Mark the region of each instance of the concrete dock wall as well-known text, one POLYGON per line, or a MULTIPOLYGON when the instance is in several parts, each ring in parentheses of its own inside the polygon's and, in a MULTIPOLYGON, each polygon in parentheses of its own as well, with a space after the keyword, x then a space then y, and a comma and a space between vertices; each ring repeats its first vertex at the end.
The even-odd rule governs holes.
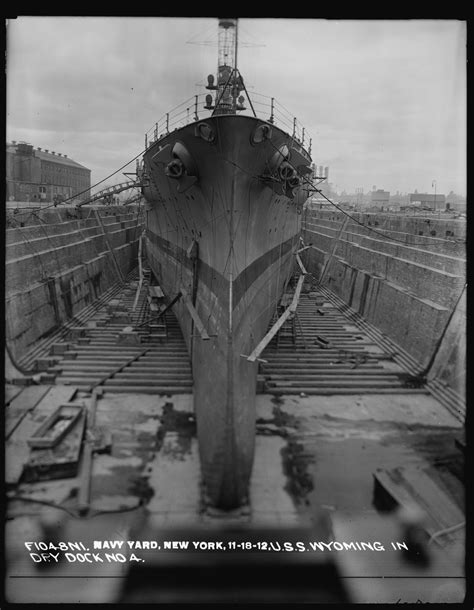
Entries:
MULTIPOLYGON (((319 280, 324 269, 323 283, 361 315, 418 360, 421 366, 428 365, 443 338, 446 325, 459 299, 466 281, 465 258, 465 222, 432 218, 418 218, 377 214, 355 214, 340 232, 346 216, 339 212, 306 209, 303 220, 303 237, 306 245, 313 246, 304 252, 304 261, 308 269, 319 280), (335 246, 334 256, 330 256, 335 246), (385 238, 394 237, 397 241, 385 238)), ((446 373, 446 383, 454 383, 454 377, 446 373)), ((464 359, 461 354, 451 357, 458 363, 464 359)))
MULTIPOLYGON (((6 303, 6 335, 7 343, 14 357, 20 358, 41 338, 46 336, 91 303, 118 280, 116 268, 101 226, 94 215, 94 206, 85 206, 77 210, 40 211, 35 214, 19 214, 7 219, 5 283, 6 303)), ((125 275, 137 264, 138 242, 142 230, 143 220, 136 207, 98 207, 109 243, 113 249, 121 271, 125 275)))
POLYGON ((463 396, 465 393, 466 377, 466 369, 463 357, 466 352, 466 336, 467 332, 466 325, 467 321, 466 294, 464 290, 454 310, 441 341, 440 345, 428 374, 429 380, 435 380, 444 385, 450 386, 458 395, 463 396))

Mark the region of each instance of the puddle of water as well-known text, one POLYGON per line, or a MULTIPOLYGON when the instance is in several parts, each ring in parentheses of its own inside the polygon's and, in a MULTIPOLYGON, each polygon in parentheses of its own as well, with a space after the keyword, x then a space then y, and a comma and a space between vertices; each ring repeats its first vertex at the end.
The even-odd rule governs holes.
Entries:
POLYGON ((307 496, 312 492, 314 486, 312 477, 309 471, 310 466, 314 460, 314 455, 305 450, 305 446, 296 440, 290 439, 286 446, 281 449, 283 472, 287 478, 287 482, 285 488, 294 500, 296 504, 308 504, 307 496))
POLYGON ((407 447, 393 445, 388 448, 381 447, 380 443, 375 440, 360 438, 347 438, 342 442, 334 442, 317 439, 317 444, 306 443, 307 452, 314 455, 314 459, 308 462, 308 474, 313 478, 313 489, 308 498, 309 504, 312 508, 327 504, 337 510, 354 512, 358 513, 373 510, 373 475, 377 468, 393 468, 402 464, 407 466, 411 463, 415 464, 420 462, 420 458, 407 447))
POLYGON ((196 436, 196 422, 193 414, 184 411, 176 410, 172 402, 165 402, 160 420, 160 426, 157 433, 157 451, 163 449, 166 437, 172 437, 172 450, 169 442, 164 449, 168 454, 173 456, 177 459, 184 459, 184 456, 191 453, 191 445, 192 441, 196 436))

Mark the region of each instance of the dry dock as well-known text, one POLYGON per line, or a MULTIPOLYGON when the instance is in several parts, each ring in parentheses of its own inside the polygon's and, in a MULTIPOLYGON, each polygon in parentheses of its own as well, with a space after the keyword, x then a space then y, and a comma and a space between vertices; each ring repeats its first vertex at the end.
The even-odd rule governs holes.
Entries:
MULTIPOLYGON (((228 536, 229 527, 259 543, 279 531, 280 541, 296 532, 301 543, 310 530, 318 541, 383 541, 386 552, 349 552, 330 555, 328 562, 335 565, 341 590, 329 592, 324 582, 327 566, 315 552, 302 553, 322 580, 303 596, 303 601, 341 601, 344 595, 352 602, 459 602, 464 597, 464 408, 452 378, 426 348, 422 358, 390 328, 403 313, 396 308, 385 314, 387 322, 377 326, 369 314, 382 305, 361 282, 354 278, 350 298, 344 298, 347 285, 336 280, 345 260, 328 238, 328 250, 309 249, 305 263, 310 271, 294 318, 261 354, 257 400, 256 453, 250 489, 250 505, 240 513, 224 514, 210 511, 202 502, 195 419, 192 407, 192 370, 181 333, 171 307, 158 323, 151 310, 148 273, 140 286, 136 267, 140 229, 140 211, 113 210, 101 219, 83 209, 83 217, 50 222, 8 228, 7 288, 7 339, 13 360, 8 361, 5 408, 7 508, 6 539, 6 596, 12 602, 50 602, 52 588, 56 602, 172 601, 184 598, 157 583, 173 557, 150 550, 136 551, 144 565, 123 562, 32 561, 24 541, 79 541, 92 550, 93 541, 182 540, 196 536, 228 536), (77 405, 87 411, 87 427, 83 440, 65 436, 54 450, 33 449, 28 441, 59 405, 77 405), (414 506, 424 515, 415 528, 430 559, 427 563, 391 549, 394 540, 412 544, 407 509, 414 506), (134 588, 132 574, 153 565, 156 587, 134 588), (22 282, 16 271, 28 255, 41 273, 30 271, 28 283, 22 282), (76 254, 67 259, 68 245, 51 239, 77 239, 76 254), (37 335, 19 328, 22 316, 27 316, 37 335), (318 282, 325 268, 332 281, 318 282), (20 302, 26 309, 16 317, 20 302)), ((261 592, 245 593, 245 581, 231 593, 201 592, 205 599, 259 600, 259 594, 276 601, 294 600, 295 593, 274 575, 271 586, 264 580, 261 554, 253 567, 262 574, 261 592)), ((447 338, 456 334, 455 300, 438 304, 430 297, 433 311, 444 307, 444 346, 439 333, 424 342, 448 351, 447 338)), ((304 236, 337 233, 327 219, 312 219, 304 236)), ((298 553, 289 553, 282 564, 287 576, 298 560, 298 553)), ((460 267, 447 272, 448 281, 459 287, 460 267)), ((379 277, 379 292, 394 284, 394 276, 379 277)), ((414 284, 404 298, 420 300, 414 284)), ((346 248, 356 248, 356 231, 352 231, 346 248)), ((228 569, 245 569, 236 557, 228 569)), ((361 263, 353 275, 369 273, 361 263)), ((463 260, 460 251, 444 256, 463 260)), ((297 573, 304 575, 307 565, 297 565, 297 573)), ((187 566, 190 555, 178 555, 187 566)), ((210 564, 216 570, 219 555, 210 564)))

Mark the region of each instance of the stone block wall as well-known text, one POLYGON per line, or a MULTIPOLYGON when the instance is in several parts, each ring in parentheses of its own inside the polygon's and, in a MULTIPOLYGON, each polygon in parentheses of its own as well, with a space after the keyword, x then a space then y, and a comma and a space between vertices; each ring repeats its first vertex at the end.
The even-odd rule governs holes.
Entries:
MULTIPOLYGON (((91 303, 118 280, 116 269, 102 229, 94 214, 94 206, 85 206, 76 210, 61 210, 38 212, 34 215, 14 217, 6 231, 5 299, 6 307, 6 338, 14 358, 21 358, 40 339, 48 335, 91 303)), ((110 244, 124 276, 137 265, 138 243, 143 227, 143 218, 137 207, 102 206, 98 208, 110 244)))
POLYGON ((323 210, 305 210, 303 221, 303 240, 312 247, 304 252, 304 261, 308 269, 318 280, 325 267, 323 282, 350 306, 419 361, 422 366, 427 365, 436 350, 450 316, 458 300, 466 281, 465 260, 465 226, 458 220, 430 219, 430 226, 436 235, 417 235, 427 226, 426 219, 378 214, 355 214, 340 233, 345 214, 323 210), (443 239, 437 236, 449 232, 449 237, 443 239), (334 257, 329 256, 336 243, 334 257), (394 236, 397 241, 385 238, 394 236))

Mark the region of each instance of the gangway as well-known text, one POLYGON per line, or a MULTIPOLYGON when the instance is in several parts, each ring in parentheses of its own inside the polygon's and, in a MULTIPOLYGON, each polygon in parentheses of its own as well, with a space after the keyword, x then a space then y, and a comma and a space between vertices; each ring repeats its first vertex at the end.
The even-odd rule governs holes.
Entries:
POLYGON ((107 198, 108 196, 112 196, 129 189, 134 188, 139 188, 142 186, 141 182, 134 180, 130 180, 116 185, 110 186, 98 192, 90 198, 80 203, 75 207, 80 207, 84 205, 90 204, 101 199, 107 198))
POLYGON ((123 204, 125 206, 130 205, 140 200, 144 196, 140 193, 134 195, 123 204))

